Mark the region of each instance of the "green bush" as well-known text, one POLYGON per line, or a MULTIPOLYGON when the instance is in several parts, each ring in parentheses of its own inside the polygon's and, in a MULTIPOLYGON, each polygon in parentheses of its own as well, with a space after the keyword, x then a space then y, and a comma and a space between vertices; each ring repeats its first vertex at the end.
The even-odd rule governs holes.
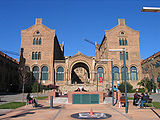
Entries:
POLYGON ((34 84, 32 86, 32 92, 34 93, 40 91, 38 90, 39 86, 38 82, 34 82, 34 84))
POLYGON ((144 93, 145 91, 145 89, 143 88, 138 88, 138 92, 137 90, 136 92, 137 89, 133 89, 132 91, 133 93, 137 92, 140 93, 144 93))
MULTIPOLYGON (((133 86, 129 83, 127 81, 127 92, 129 93, 133 92, 133 86)), ((119 89, 123 94, 125 91, 125 82, 122 82, 119 87, 119 89)))
POLYGON ((145 89, 149 92, 153 91, 151 90, 154 89, 155 90, 156 89, 156 85, 154 81, 153 83, 153 80, 148 78, 149 77, 147 77, 143 78, 139 83, 138 81, 137 85, 145 87, 145 89))

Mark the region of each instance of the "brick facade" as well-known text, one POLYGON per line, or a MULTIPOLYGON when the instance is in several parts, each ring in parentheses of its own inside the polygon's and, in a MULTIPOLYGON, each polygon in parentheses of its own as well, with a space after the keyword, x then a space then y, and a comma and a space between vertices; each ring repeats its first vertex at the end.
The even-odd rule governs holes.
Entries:
POLYGON ((142 77, 148 77, 150 79, 154 79, 155 82, 157 86, 157 89, 160 89, 160 82, 157 81, 157 78, 160 77, 160 52, 158 52, 153 55, 147 58, 141 62, 142 70, 144 76, 142 77))
POLYGON ((4 53, 0 51, 0 92, 18 92, 20 87, 19 84, 20 86, 18 71, 18 65, 19 65, 18 61, 17 61, 14 59, 10 57, 4 53))
MULTIPOLYGON (((140 50, 139 45, 139 32, 132 29, 126 25, 124 19, 119 19, 119 24, 113 28, 105 31, 104 39, 102 40, 101 44, 96 44, 95 52, 96 56, 87 56, 79 52, 73 56, 64 56, 64 43, 60 44, 59 43, 56 35, 56 31, 48 28, 42 24, 42 19, 36 19, 36 24, 25 30, 21 30, 21 47, 24 48, 24 56, 26 59, 26 64, 32 72, 34 66, 38 66, 39 70, 39 74, 38 81, 46 85, 51 84, 55 84, 61 87, 58 88, 63 92, 66 91, 73 91, 79 86, 84 86, 87 90, 92 91, 96 91, 97 87, 97 81, 99 78, 103 79, 103 82, 98 84, 98 90, 103 91, 111 87, 112 78, 111 75, 111 62, 102 62, 101 59, 113 59, 113 66, 119 68, 119 74, 117 74, 118 78, 117 80, 121 82, 122 80, 121 70, 123 66, 123 60, 120 59, 120 52, 109 52, 109 49, 120 49, 125 48, 127 54, 128 60, 127 58, 126 63, 128 70, 128 77, 129 77, 128 81, 135 87, 136 87, 138 81, 142 79, 141 68, 140 50), (48 80, 42 80, 42 70, 43 66, 48 66, 48 80), (41 59, 39 60, 32 59, 32 52, 41 52, 41 59), (33 44, 34 37, 36 39, 41 39, 41 44, 37 45, 33 44), (133 71, 137 71, 133 74, 131 72, 131 67, 134 67, 133 71), (121 45, 119 40, 121 40, 121 45), (134 76, 136 72, 136 77, 134 76), (99 71, 99 73, 96 72, 99 71)), ((114 82, 117 84, 117 81, 114 82)))

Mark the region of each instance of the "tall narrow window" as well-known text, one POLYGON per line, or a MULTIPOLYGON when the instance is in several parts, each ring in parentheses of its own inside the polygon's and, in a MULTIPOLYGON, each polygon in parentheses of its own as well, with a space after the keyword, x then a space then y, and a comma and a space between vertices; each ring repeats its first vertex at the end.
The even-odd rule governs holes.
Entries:
POLYGON ((96 80, 100 81, 101 78, 103 82, 104 78, 104 71, 102 67, 98 67, 97 72, 97 77, 98 79, 96 80))
POLYGON ((125 45, 124 40, 122 37, 122 45, 125 45))
POLYGON ((48 80, 48 67, 47 66, 43 66, 41 70, 42 71, 41 76, 42 74, 41 79, 44 80, 48 80))
POLYGON ((123 60, 123 55, 121 51, 120 54, 120 60, 123 60))
POLYGON ((35 37, 33 40, 33 45, 37 44, 36 43, 35 37))
POLYGON ((38 55, 38 60, 42 59, 41 58, 41 52, 39 52, 38 55))
POLYGON ((116 65, 114 68, 113 66, 113 78, 114 76, 113 80, 119 80, 119 69, 116 65))
POLYGON ((41 37, 39 40, 39 45, 41 45, 41 37))
POLYGON ((131 80, 137 80, 138 79, 137 76, 137 68, 134 66, 133 65, 130 69, 130 74, 131 80))
POLYGON ((57 68, 56 79, 58 81, 64 81, 64 71, 63 67, 59 67, 57 68))
MULTIPOLYGON (((124 76, 125 72, 124 71, 124 67, 122 67, 121 72, 121 79, 124 80, 124 76)), ((129 76, 128 69, 126 66, 126 80, 129 80, 129 76)))
POLYGON ((128 45, 127 40, 125 37, 125 45, 128 45))
POLYGON ((128 52, 126 52, 126 60, 128 60, 128 52))
POLYGON ((38 37, 36 40, 36 45, 38 45, 38 37))
POLYGON ((36 53, 32 52, 32 60, 36 59, 35 58, 35 54, 36 53))
POLYGON ((34 66, 33 69, 33 76, 34 80, 37 80, 35 81, 39 80, 39 67, 38 66, 34 66))
POLYGON ((35 58, 37 61, 38 57, 38 52, 36 52, 35 54, 35 58))
POLYGON ((121 46, 122 45, 121 42, 121 38, 119 38, 119 45, 121 46))

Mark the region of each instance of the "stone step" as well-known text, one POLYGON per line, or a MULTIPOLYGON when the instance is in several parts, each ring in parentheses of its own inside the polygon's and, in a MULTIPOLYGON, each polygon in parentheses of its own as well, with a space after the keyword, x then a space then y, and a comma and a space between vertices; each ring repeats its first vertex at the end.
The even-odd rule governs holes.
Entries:
POLYGON ((112 103, 112 97, 105 97, 103 104, 104 102, 104 104, 108 104, 112 103))

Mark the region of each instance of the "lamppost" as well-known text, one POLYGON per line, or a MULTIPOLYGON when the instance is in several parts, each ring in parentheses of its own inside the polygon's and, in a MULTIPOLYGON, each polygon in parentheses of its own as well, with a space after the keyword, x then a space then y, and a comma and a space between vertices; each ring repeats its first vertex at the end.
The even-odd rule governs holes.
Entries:
POLYGON ((160 12, 160 8, 158 7, 143 7, 141 11, 144 12, 160 12))
POLYGON ((151 63, 150 65, 151 69, 152 81, 153 88, 152 92, 155 92, 154 84, 154 80, 153 69, 153 64, 151 63))
POLYGON ((112 80, 112 106, 114 106, 114 93, 113 91, 114 87, 113 89, 114 84, 113 80, 114 82, 113 77, 114 79, 113 70, 113 60, 111 59, 101 59, 101 61, 107 61, 105 62, 111 61, 111 68, 112 80))
MULTIPOLYGON (((128 113, 128 109, 127 98, 127 88, 126 75, 126 68, 125 55, 125 48, 121 49, 109 49, 110 52, 115 52, 122 51, 123 52, 123 56, 124 68, 124 74, 125 88, 125 112, 128 113)), ((112 85, 112 87, 113 87, 113 86, 112 85)))

